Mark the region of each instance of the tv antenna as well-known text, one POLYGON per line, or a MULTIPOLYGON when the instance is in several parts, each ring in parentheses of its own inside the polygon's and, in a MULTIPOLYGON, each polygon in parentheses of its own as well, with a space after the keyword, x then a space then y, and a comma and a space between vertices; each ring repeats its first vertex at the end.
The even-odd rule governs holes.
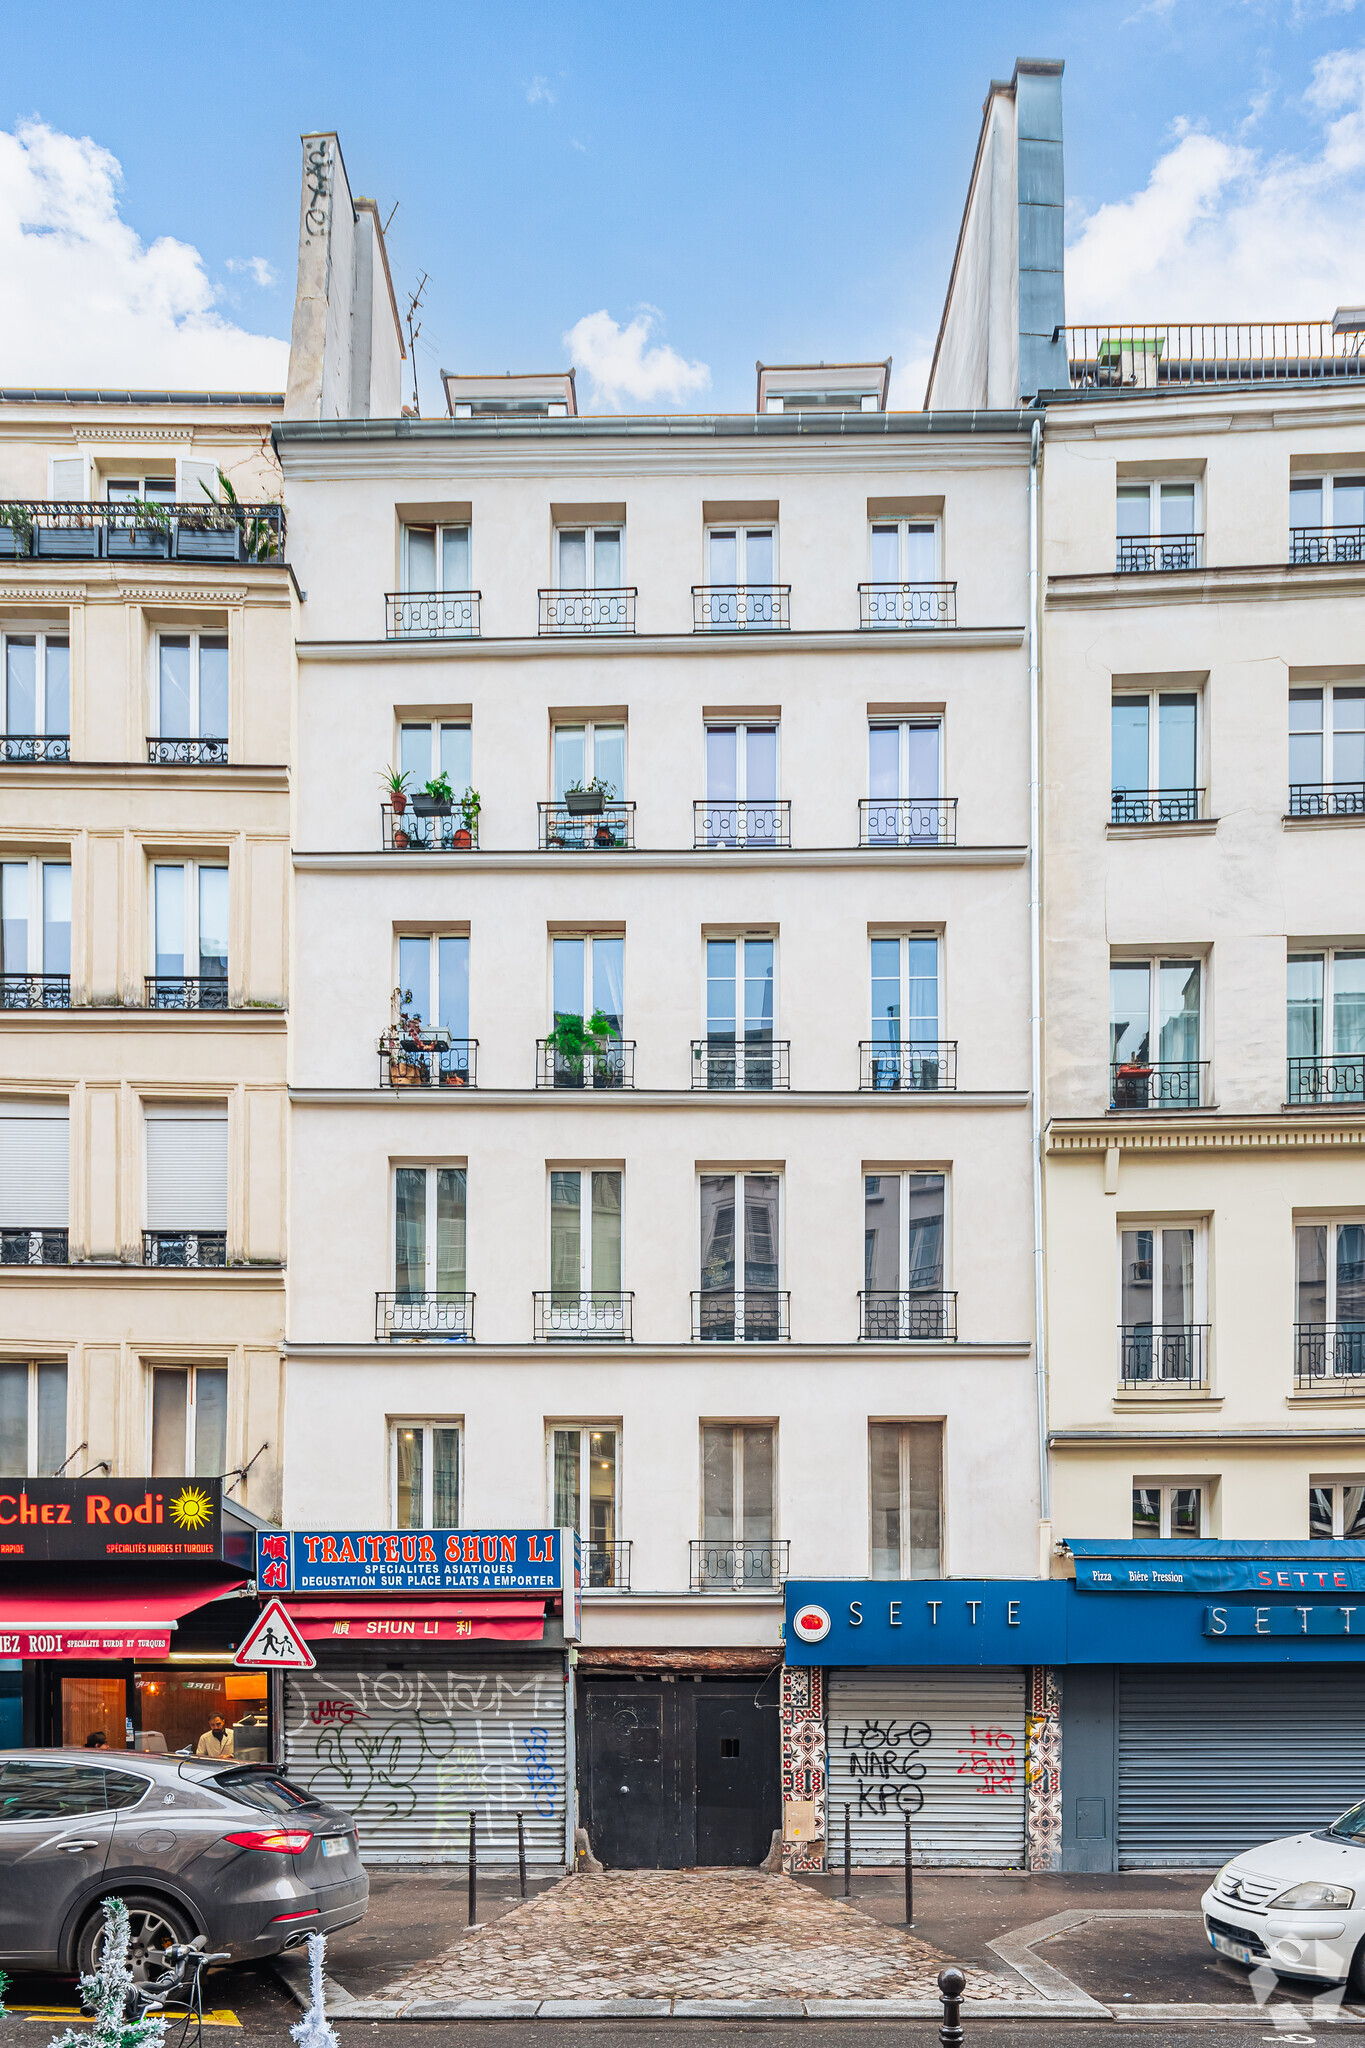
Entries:
POLYGON ((428 274, 424 272, 415 290, 410 297, 405 320, 407 329, 409 356, 412 364, 413 384, 413 413, 420 418, 417 365, 415 346, 422 327, 420 321, 415 321, 415 316, 422 304, 423 295, 428 281, 428 274))

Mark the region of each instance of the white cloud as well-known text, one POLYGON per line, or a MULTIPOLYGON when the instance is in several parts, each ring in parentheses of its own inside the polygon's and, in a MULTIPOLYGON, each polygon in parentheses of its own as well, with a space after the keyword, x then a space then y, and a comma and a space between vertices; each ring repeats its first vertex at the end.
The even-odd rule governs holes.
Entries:
POLYGON ((623 328, 604 309, 583 317, 562 337, 576 367, 582 369, 592 382, 594 399, 614 410, 621 410, 625 400, 647 405, 664 398, 679 399, 707 388, 712 380, 709 365, 687 361, 667 343, 649 343, 657 316, 653 308, 644 308, 623 328))
POLYGON ((1144 189, 1085 216, 1067 251, 1067 318, 1074 322, 1135 319, 1318 319, 1365 296, 1359 229, 1365 195, 1365 49, 1336 51, 1317 60, 1301 109, 1317 132, 1303 150, 1272 153, 1186 127, 1155 164, 1144 189))
POLYGON ((255 284, 264 289, 278 283, 278 274, 268 260, 259 256, 245 259, 226 259, 225 268, 231 273, 248 273, 255 284))
POLYGON ((550 87, 547 78, 542 75, 537 75, 524 83, 524 90, 527 103, 531 105, 543 103, 553 106, 557 103, 557 95, 550 87))
POLYGON ((186 243, 162 236, 147 247, 119 214, 120 165, 114 156, 91 139, 68 136, 35 119, 0 134, 0 379, 11 385, 155 388, 284 389, 289 344, 236 327, 215 310, 216 293, 198 250, 186 243))

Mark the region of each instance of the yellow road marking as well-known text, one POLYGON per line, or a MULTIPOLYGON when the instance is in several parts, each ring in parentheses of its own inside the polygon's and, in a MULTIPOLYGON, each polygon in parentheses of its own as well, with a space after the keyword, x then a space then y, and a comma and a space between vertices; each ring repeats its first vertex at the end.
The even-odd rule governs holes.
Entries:
MULTIPOLYGON (((81 2012, 78 2008, 19 2005, 6 2008, 8 2015, 38 2021, 63 2021, 77 2023, 93 2023, 93 2016, 81 2012)), ((203 2024, 241 2029, 242 2023, 235 2013, 227 2009, 217 2009, 203 2013, 203 2024)), ((173 2008, 166 2014, 171 2021, 183 2016, 183 2009, 178 2012, 173 2008)))

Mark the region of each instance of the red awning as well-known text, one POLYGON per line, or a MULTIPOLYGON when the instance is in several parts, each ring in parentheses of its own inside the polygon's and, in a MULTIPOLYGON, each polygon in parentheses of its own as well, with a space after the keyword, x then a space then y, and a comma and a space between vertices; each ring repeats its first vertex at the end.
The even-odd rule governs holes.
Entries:
POLYGON ((305 1640, 346 1640, 351 1642, 398 1641, 415 1644, 474 1639, 539 1642, 543 1637, 545 1600, 504 1597, 449 1597, 388 1595, 375 1597, 357 1596, 287 1600, 288 1612, 305 1640))
POLYGON ((52 1591, 0 1589, 0 1656, 52 1659, 146 1656, 164 1657, 169 1652, 174 1626, 181 1617, 246 1581, 238 1579, 227 1582, 118 1592, 67 1590, 52 1591))

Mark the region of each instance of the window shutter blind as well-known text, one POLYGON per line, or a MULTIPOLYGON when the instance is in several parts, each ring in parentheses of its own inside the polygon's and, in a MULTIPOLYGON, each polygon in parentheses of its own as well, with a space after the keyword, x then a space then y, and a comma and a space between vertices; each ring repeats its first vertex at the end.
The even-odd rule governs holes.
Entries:
POLYGON ((89 499, 87 459, 83 454, 69 457, 49 457, 49 491, 52 501, 85 502, 89 499))
POLYGON ((191 1110, 164 1112, 148 1110, 146 1125, 147 1159, 147 1228, 151 1230, 225 1230, 227 1222, 227 1111, 191 1110))
POLYGON ((35 1103, 0 1105, 0 1228, 68 1228, 69 1213, 68 1178, 69 1129, 67 1104, 63 1102, 51 1106, 35 1103))
POLYGON ((184 504, 197 505, 211 500, 216 502, 220 495, 217 465, 199 458, 181 457, 177 459, 177 474, 176 491, 177 501, 184 504))

